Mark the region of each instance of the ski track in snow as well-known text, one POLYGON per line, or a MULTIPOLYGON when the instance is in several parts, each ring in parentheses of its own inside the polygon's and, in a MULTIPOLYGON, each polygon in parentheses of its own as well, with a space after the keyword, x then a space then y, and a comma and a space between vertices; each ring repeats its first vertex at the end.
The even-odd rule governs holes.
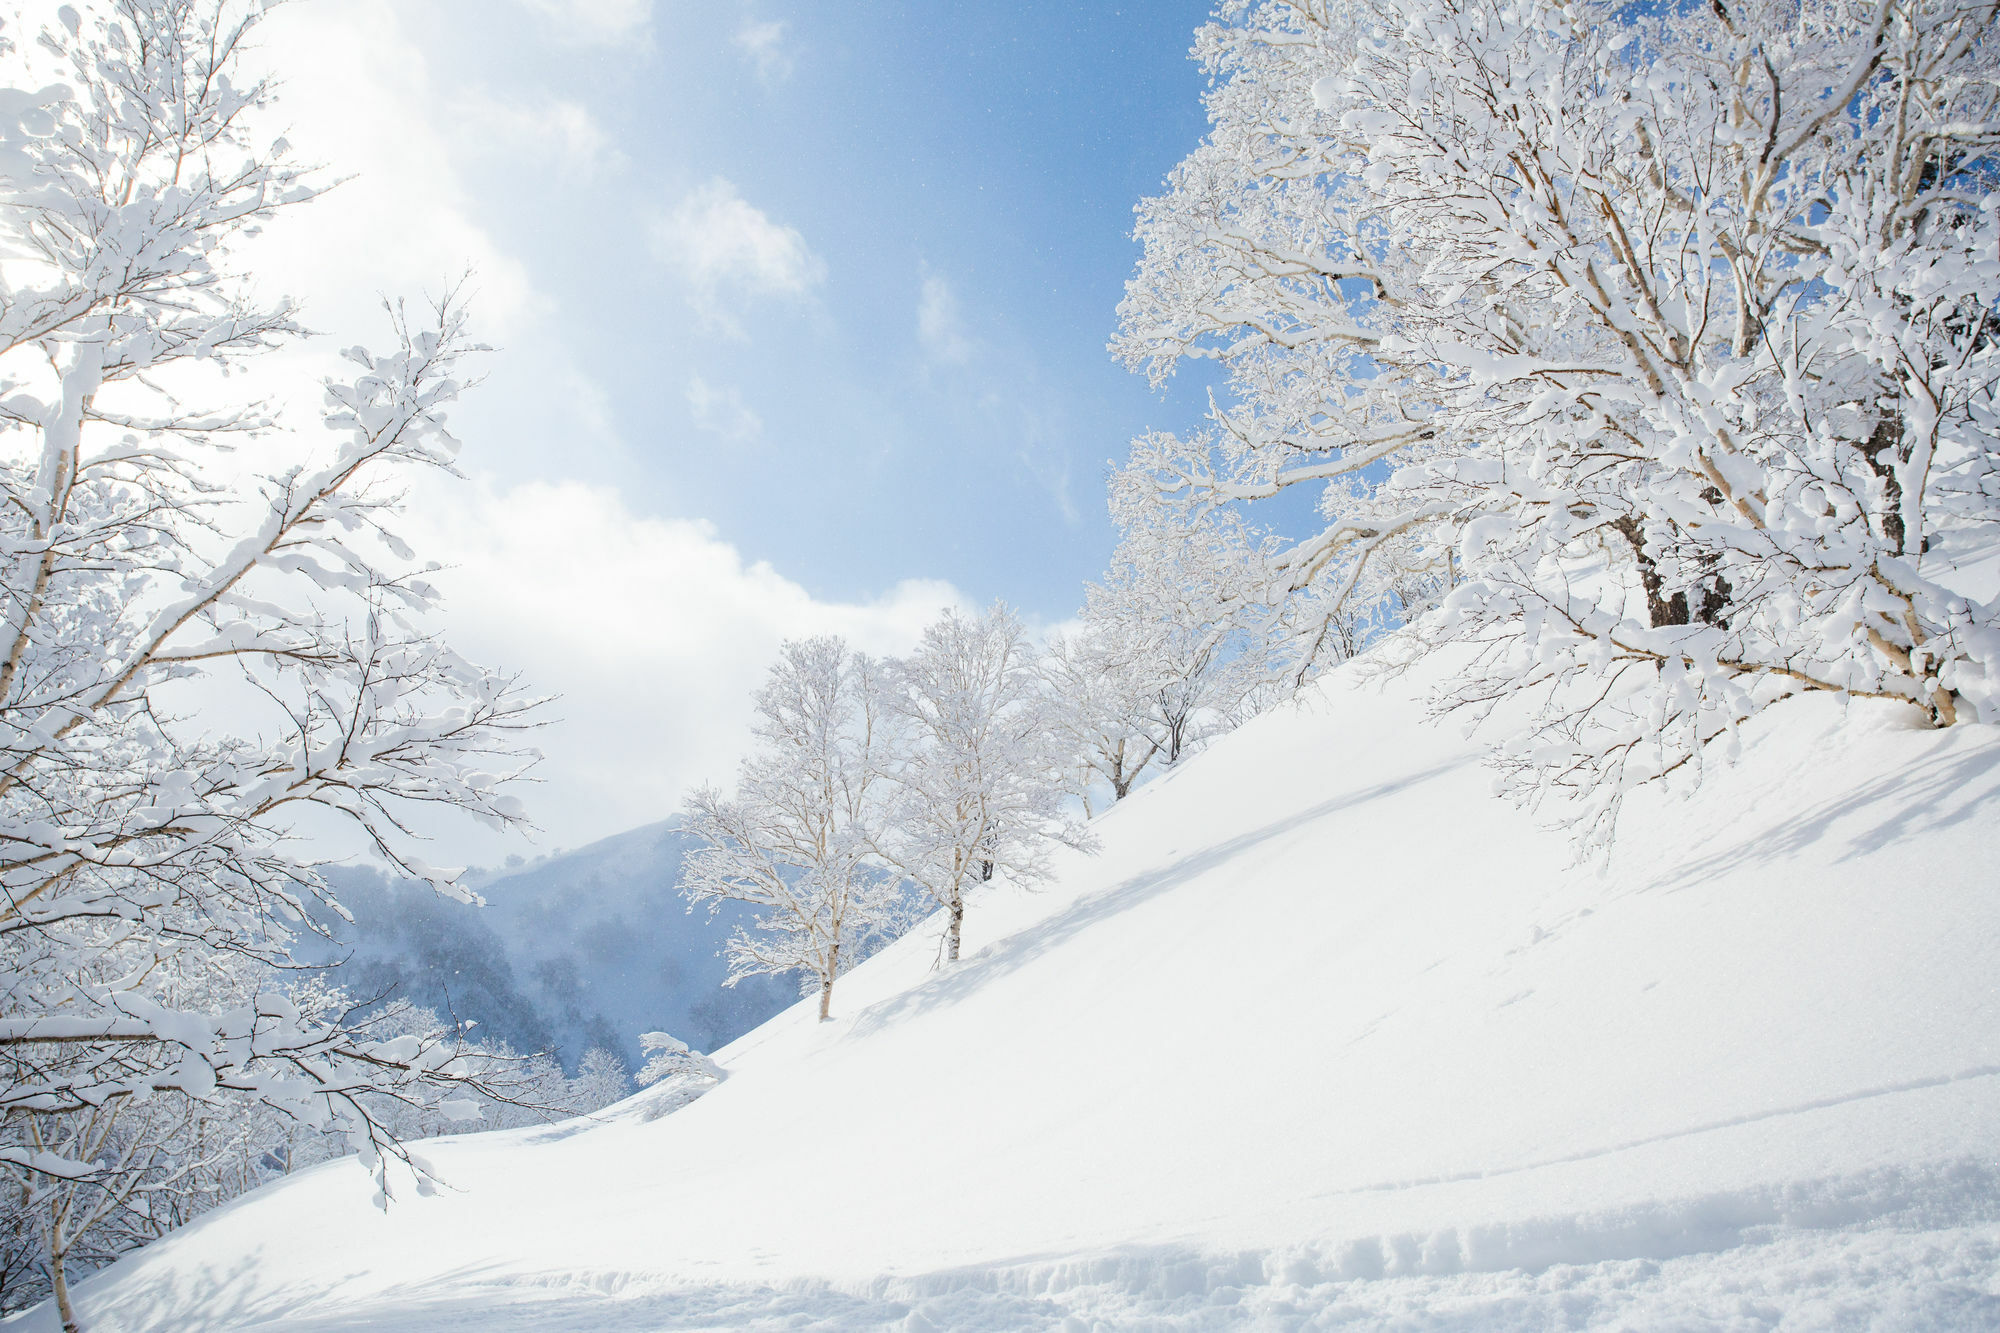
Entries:
MULTIPOLYGON (((338 1162, 257 1192, 79 1286, 90 1333, 178 1329, 511 1331, 772 1328, 2000 1329, 2000 738, 1989 728, 1916 732, 1892 709, 1802 699, 1752 724, 1744 759, 1691 798, 1640 792, 1608 870, 1574 867, 1563 839, 1488 797, 1477 745, 1420 721, 1413 682, 1333 681, 1312 706, 1258 718, 1102 820, 1103 855, 1074 861, 1045 893, 993 892, 971 905, 966 961, 935 971, 935 932, 924 928, 842 979, 833 1024, 794 1008, 717 1054, 728 1080, 672 1115, 673 1088, 654 1088, 582 1125, 445 1139, 423 1147, 453 1189, 375 1214, 363 1172, 338 1162)), ((17 1327, 53 1329, 43 1310, 17 1327)))

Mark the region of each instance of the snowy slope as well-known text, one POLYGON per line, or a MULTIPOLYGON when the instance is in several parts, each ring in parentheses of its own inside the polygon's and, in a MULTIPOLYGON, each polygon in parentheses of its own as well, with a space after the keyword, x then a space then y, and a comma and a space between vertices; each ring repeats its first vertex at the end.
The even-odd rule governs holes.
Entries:
POLYGON ((1742 762, 1688 802, 1649 792, 1635 800, 1610 872, 1573 867, 1565 841, 1490 796, 1476 743, 1422 721, 1409 680, 1374 686, 1341 676, 1301 709, 1264 716, 1100 820, 1102 855, 1067 862, 1056 887, 1033 895, 998 888, 968 913, 969 960, 934 972, 935 932, 922 929, 842 981, 833 1024, 792 1009, 719 1053, 729 1079, 687 1109, 649 1121, 644 1093, 590 1128, 462 1137, 429 1153, 455 1191, 374 1214, 361 1169, 338 1162, 248 1197, 83 1285, 94 1333, 155 1328, 648 1328, 761 1323, 1000 1327, 1096 1320, 1186 1327, 1349 1318, 1417 1327, 1684 1325, 1965 1327, 2000 1324, 2000 742, 1993 728, 1914 731, 1897 710, 1797 700, 1754 727, 1742 762))

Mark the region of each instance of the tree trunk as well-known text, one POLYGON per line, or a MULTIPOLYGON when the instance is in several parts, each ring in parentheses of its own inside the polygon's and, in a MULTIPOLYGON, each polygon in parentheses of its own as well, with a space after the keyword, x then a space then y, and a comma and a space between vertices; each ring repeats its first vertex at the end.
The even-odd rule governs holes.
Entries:
POLYGON ((1650 625, 1654 628, 1687 625, 1690 619, 1688 600, 1685 592, 1676 592, 1670 597, 1662 597, 1664 582, 1653 559, 1645 552, 1640 524, 1632 516, 1619 516, 1611 524, 1629 543, 1637 560, 1641 582, 1647 604, 1650 625))
POLYGON ((50 1258, 50 1266, 52 1285, 63 1333, 81 1333, 81 1326, 77 1319, 72 1305, 66 1277, 66 1266, 64 1253, 52 1252, 50 1258))
POLYGON ((1727 628, 1726 613, 1731 603, 1732 586, 1726 578, 1719 574, 1712 574, 1704 577, 1700 584, 1701 602, 1695 614, 1702 623, 1721 628, 1727 628))
POLYGON ((819 1020, 823 1022, 828 1021, 830 1016, 830 1004, 835 978, 838 972, 840 950, 837 943, 831 951, 828 970, 821 977, 819 1020))
POLYGON ((947 962, 957 962, 960 957, 960 951, 964 905, 962 897, 955 896, 949 908, 949 923, 947 939, 947 962))
POLYGON ((1883 536, 1897 555, 1904 555, 1907 539, 1902 513, 1903 490, 1895 465, 1902 460, 1903 422, 1901 413, 1891 413, 1879 418, 1868 440, 1859 448, 1870 466, 1884 483, 1884 505, 1880 521, 1883 536))

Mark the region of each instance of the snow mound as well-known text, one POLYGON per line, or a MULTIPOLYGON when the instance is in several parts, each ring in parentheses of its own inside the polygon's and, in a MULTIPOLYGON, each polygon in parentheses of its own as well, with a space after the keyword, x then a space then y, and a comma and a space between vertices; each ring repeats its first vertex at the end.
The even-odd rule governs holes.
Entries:
POLYGON ((842 980, 831 1024, 795 1007, 716 1054, 727 1081, 666 1116, 643 1093, 580 1132, 471 1135, 426 1146, 452 1190, 374 1213, 364 1172, 335 1162, 251 1196, 82 1284, 82 1312, 93 1332, 177 1328, 1068 1327, 1355 1321, 1418 1328, 1656 1325, 1962 1327, 2000 1323, 2000 742, 1994 728, 1918 731, 1899 708, 1798 699, 1750 726, 1743 759, 1689 799, 1650 789, 1633 798, 1609 869, 1576 866, 1564 838, 1492 797, 1477 742, 1424 722, 1412 679, 1374 686, 1342 672, 1297 707, 1262 717, 1099 820, 1102 854, 1072 859, 1040 894, 997 888, 969 908, 967 961, 936 970, 936 931, 923 928, 842 980))

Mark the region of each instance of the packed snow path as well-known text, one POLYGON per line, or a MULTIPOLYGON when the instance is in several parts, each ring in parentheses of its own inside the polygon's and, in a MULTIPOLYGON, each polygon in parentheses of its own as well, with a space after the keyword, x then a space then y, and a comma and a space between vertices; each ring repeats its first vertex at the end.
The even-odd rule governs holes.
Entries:
POLYGON ((1411 681, 1370 684, 1339 676, 1299 708, 1262 717, 1099 820, 1102 854, 1072 859, 1046 892, 994 891, 970 905, 966 962, 935 971, 936 930, 924 928, 840 982, 831 1024, 799 1006, 718 1053, 729 1079, 686 1109, 650 1120, 645 1093, 586 1126, 465 1137, 426 1146, 451 1191, 374 1212, 364 1171, 336 1162, 250 1196, 82 1285, 91 1333, 146 1329, 637 1329, 744 1325, 960 1327, 1380 1323, 1420 1329, 1628 1325, 1974 1327, 2000 1324, 2000 742, 1994 728, 1917 731, 1901 709, 1801 699, 1757 722, 1740 761, 1688 802, 1654 791, 1634 798, 1610 870, 1574 866, 1564 838, 1492 797, 1477 742, 1422 721, 1411 681))

